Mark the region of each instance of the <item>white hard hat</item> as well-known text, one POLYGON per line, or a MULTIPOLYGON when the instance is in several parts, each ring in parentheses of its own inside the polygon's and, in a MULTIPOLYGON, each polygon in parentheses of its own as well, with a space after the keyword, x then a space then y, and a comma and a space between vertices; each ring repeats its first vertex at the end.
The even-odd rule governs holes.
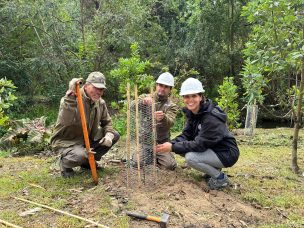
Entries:
POLYGON ((173 87, 174 85, 174 78, 172 74, 168 72, 164 72, 166 73, 162 73, 158 78, 156 82, 157 83, 173 87))
POLYGON ((206 91, 203 88, 202 83, 198 80, 194 78, 188 78, 182 83, 180 93, 181 96, 185 95, 201 93, 203 93, 206 91))

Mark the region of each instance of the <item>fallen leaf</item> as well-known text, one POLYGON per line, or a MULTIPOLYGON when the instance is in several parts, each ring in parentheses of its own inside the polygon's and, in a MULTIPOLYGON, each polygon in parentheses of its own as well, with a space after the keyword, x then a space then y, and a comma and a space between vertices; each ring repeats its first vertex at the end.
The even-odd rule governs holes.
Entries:
POLYGON ((39 185, 31 183, 28 183, 30 186, 38 188, 45 190, 47 190, 45 188, 39 185))
POLYGON ((242 225, 243 227, 247 227, 247 225, 244 221, 240 220, 239 221, 242 225))
POLYGON ((33 215, 37 212, 38 212, 43 208, 37 207, 34 208, 29 210, 19 213, 19 216, 24 217, 29 215, 33 215))

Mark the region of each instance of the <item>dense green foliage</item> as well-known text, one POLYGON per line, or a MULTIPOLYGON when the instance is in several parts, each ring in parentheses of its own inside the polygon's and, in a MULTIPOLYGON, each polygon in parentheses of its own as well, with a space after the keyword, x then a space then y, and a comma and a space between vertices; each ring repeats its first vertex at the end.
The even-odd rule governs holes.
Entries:
MULTIPOLYGON (((142 1, 136 0, 92 1, 88 0, 72 1, 63 0, 27 1, 13 0, 0 3, 0 18, 1 22, 0 33, 0 49, 1 53, 0 68, 0 76, 5 75, 15 83, 20 93, 33 97, 42 95, 57 102, 66 89, 68 81, 74 77, 86 77, 88 73, 94 70, 102 71, 110 80, 110 71, 122 65, 122 58, 132 55, 129 48, 132 43, 137 42, 140 49, 141 61, 153 63, 141 74, 152 75, 156 78, 165 66, 175 75, 181 75, 182 68, 195 69, 199 73, 198 78, 204 81, 206 88, 214 97, 216 93, 214 89, 226 74, 237 76, 241 66, 241 50, 249 28, 243 26, 244 21, 240 16, 240 9, 247 1, 208 1, 152 0, 142 1)), ((119 80, 108 81, 109 88, 116 88, 121 86, 119 80)), ((120 98, 111 90, 107 97, 112 101, 120 98)))
POLYGON ((192 75, 202 81, 208 97, 215 99, 218 95, 218 88, 226 75, 230 75, 238 89, 239 97, 236 101, 239 107, 254 103, 275 104, 280 113, 289 108, 295 94, 294 86, 299 74, 300 61, 303 55, 303 42, 302 33, 303 21, 300 0, 290 2, 285 0, 274 1, 242 0, 219 1, 197 0, 184 1, 180 0, 127 0, 101 1, 81 0, 77 1, 57 0, 33 1, 13 0, 0 2, 0 40, 0 78, 5 76, 17 86, 18 102, 10 114, 13 118, 28 112, 28 108, 36 107, 39 103, 54 108, 64 94, 69 80, 74 77, 86 77, 89 72, 98 70, 104 73, 107 79, 108 90, 105 95, 106 101, 118 109, 117 102, 123 99, 125 86, 128 81, 132 83, 139 82, 141 88, 148 84, 166 69, 175 76, 177 92, 182 81, 192 75))
POLYGON ((42 117, 33 120, 27 119, 14 120, 10 122, 10 127, 5 134, 0 139, 0 149, 4 149, 11 152, 11 153, 18 152, 18 154, 28 154, 47 149, 51 132, 46 126, 45 123, 46 117, 42 117))
POLYGON ((109 78, 115 80, 119 86, 119 91, 122 97, 125 97, 126 93, 127 84, 129 83, 132 91, 134 89, 134 85, 138 85, 138 93, 141 94, 145 89, 149 89, 154 84, 153 76, 146 74, 147 68, 151 65, 149 61, 141 61, 139 53, 139 48, 137 43, 133 43, 131 46, 131 58, 120 58, 118 67, 110 72, 111 77, 109 78))
POLYGON ((226 113, 228 118, 227 122, 229 129, 231 129, 238 128, 240 124, 238 123, 240 114, 240 112, 238 109, 238 104, 236 101, 237 97, 238 99, 237 87, 233 82, 233 78, 231 77, 225 77, 222 85, 220 85, 218 90, 219 94, 219 98, 216 99, 216 100, 218 104, 226 113))
POLYGON ((3 126, 8 119, 9 119, 7 115, 5 114, 5 110, 6 110, 12 106, 14 101, 18 98, 12 94, 14 93, 16 87, 14 85, 11 81, 4 78, 1 78, 0 81, 0 126, 3 126))
POLYGON ((243 52, 246 58, 243 74, 244 78, 243 85, 249 89, 246 89, 249 103, 253 100, 252 97, 254 97, 260 102, 262 101, 261 97, 262 91, 267 97, 268 102, 277 103, 282 107, 290 108, 292 105, 292 96, 296 95, 292 85, 299 86, 299 76, 304 52, 303 39, 304 18, 302 13, 303 11, 303 2, 299 0, 292 1, 280 0, 276 1, 268 0, 263 1, 253 0, 247 4, 242 13, 247 19, 247 21, 253 25, 249 40, 246 44, 246 47, 243 52))

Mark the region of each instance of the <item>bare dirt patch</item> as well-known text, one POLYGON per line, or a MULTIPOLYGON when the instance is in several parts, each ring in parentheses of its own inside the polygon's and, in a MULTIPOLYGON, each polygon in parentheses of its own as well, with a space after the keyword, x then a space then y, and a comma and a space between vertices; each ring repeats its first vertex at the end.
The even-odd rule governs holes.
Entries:
MULTIPOLYGON (((274 216, 270 211, 263 209, 258 209, 239 200, 230 195, 231 188, 224 191, 209 191, 208 187, 205 181, 198 182, 190 178, 183 175, 184 170, 179 168, 175 171, 162 171, 158 174, 159 182, 153 186, 147 186, 143 185, 139 186, 134 185, 127 189, 125 183, 124 175, 125 171, 122 167, 121 173, 117 173, 114 178, 105 180, 105 184, 109 193, 118 199, 118 205, 127 201, 133 205, 131 211, 140 213, 160 216, 164 213, 170 214, 169 223, 169 227, 242 227, 250 225, 256 226, 264 223, 274 216)), ((135 219, 131 219, 130 224, 131 227, 160 227, 157 223, 135 219)), ((124 212, 122 207, 122 214, 124 212)))

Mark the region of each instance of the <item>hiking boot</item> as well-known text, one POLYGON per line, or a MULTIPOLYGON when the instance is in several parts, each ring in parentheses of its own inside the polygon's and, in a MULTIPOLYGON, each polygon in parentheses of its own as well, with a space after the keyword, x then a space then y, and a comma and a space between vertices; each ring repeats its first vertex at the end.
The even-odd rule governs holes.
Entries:
POLYGON ((73 169, 71 168, 67 168, 63 167, 62 162, 60 159, 60 166, 61 176, 64 178, 69 178, 73 176, 75 175, 73 174, 75 174, 73 169))
POLYGON ((219 178, 221 179, 211 177, 209 181, 208 180, 208 185, 211 190, 215 190, 226 187, 229 185, 229 180, 226 174, 224 174, 223 178, 219 178))
POLYGON ((202 179, 207 180, 208 180, 212 177, 211 176, 205 173, 202 173, 202 179))
MULTIPOLYGON (((86 164, 82 164, 81 167, 83 170, 90 170, 91 169, 89 163, 84 163, 86 164)), ((96 170, 103 170, 103 167, 96 162, 95 161, 96 170)))
MULTIPOLYGON (((207 180, 208 181, 211 177, 209 174, 203 173, 202 174, 202 179, 207 180)), ((220 173, 222 170, 221 168, 217 168, 217 169, 220 173)))

